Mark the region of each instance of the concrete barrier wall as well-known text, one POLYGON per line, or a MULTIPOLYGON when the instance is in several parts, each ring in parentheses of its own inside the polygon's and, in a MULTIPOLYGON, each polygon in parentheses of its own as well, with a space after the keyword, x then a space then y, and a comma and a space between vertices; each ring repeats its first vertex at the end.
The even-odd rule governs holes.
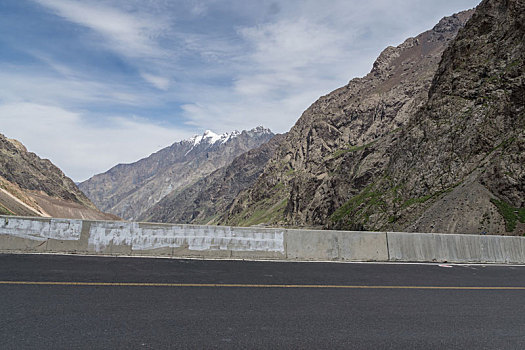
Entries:
POLYGON ((339 261, 369 261, 436 262, 525 263, 525 237, 517 237, 386 232, 362 232, 311 230, 298 230, 274 228, 184 225, 107 221, 94 221, 65 219, 0 216, 0 252, 65 253, 112 255, 222 258, 339 261))
POLYGON ((223 226, 208 226, 157 224, 129 222, 96 221, 0 216, 0 252, 55 252, 112 255, 139 255, 224 258, 254 258, 285 259, 285 229, 249 228, 238 228, 223 226))
POLYGON ((287 235, 286 254, 288 259, 297 260, 329 260, 352 261, 388 261, 388 254, 386 238, 386 233, 382 232, 363 232, 312 230, 287 230, 287 235))
POLYGON ((410 233, 388 232, 387 236, 389 255, 389 260, 394 261, 435 262, 453 262, 466 263, 470 262, 493 263, 512 263, 521 264, 525 263, 525 237, 467 235, 455 234, 410 233))

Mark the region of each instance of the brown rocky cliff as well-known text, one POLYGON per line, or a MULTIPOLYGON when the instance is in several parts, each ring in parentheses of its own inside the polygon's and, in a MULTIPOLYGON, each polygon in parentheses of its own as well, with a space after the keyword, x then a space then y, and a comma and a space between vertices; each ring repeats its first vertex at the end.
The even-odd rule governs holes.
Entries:
POLYGON ((91 202, 77 187, 72 180, 65 176, 61 170, 52 164, 49 160, 40 158, 35 154, 27 151, 25 147, 18 141, 8 139, 0 134, 0 176, 10 182, 15 183, 19 186, 24 189, 41 192, 51 196, 73 201, 87 206, 88 207, 95 208, 91 202))
POLYGON ((384 169, 388 161, 386 157, 369 155, 369 148, 385 136, 398 131, 421 106, 426 101, 429 89, 443 51, 471 15, 472 10, 443 19, 431 30, 409 39, 397 47, 390 47, 384 50, 374 64, 371 72, 363 78, 352 79, 348 85, 322 97, 306 110, 287 136, 255 185, 238 196, 228 214, 224 215, 220 222, 239 225, 253 222, 254 216, 262 212, 268 212, 261 218, 273 218, 260 223, 279 225, 304 226, 325 226, 330 216, 354 194, 356 194, 384 169), (283 215, 272 215, 277 211, 281 211, 283 215))
POLYGON ((400 187, 399 195, 404 201, 421 202, 398 210, 400 225, 408 225, 408 229, 421 231, 477 233, 481 232, 519 234, 525 233, 525 210, 525 57, 524 53, 525 35, 525 3, 520 0, 485 0, 479 6, 472 18, 445 52, 431 88, 428 101, 413 119, 391 148, 392 157, 386 171, 400 187))
POLYGON ((42 159, 35 154, 30 152, 18 141, 9 139, 0 134, 0 211, 4 214, 34 216, 48 216, 68 218, 107 219, 113 219, 117 217, 100 212, 94 205, 62 171, 47 159, 42 159))
MULTIPOLYGON (((280 158, 287 161, 283 164, 273 161, 255 186, 238 198, 226 221, 240 221, 282 198, 288 202, 281 218, 270 223, 303 226, 317 226, 342 229, 399 230, 428 232, 506 234, 525 235, 525 79, 524 72, 525 2, 516 0, 485 0, 478 7, 475 13, 444 52, 427 91, 405 114, 406 118, 395 128, 395 119, 374 109, 372 113, 357 113, 353 127, 357 131, 352 138, 352 130, 343 126, 352 122, 352 116, 344 118, 336 102, 345 97, 344 88, 322 98, 307 111, 296 125, 295 144, 289 142, 280 158), (349 130, 348 146, 334 150, 333 141, 349 130), (379 133, 372 133, 378 115, 392 122, 379 133), (276 183, 284 183, 288 190, 281 192, 271 190, 276 183), (281 170, 284 165, 289 167, 288 174, 281 170), (277 195, 264 195, 266 191, 277 195)), ((389 47, 370 72, 381 79, 379 84, 372 84, 377 91, 394 91, 398 97, 403 95, 405 83, 414 84, 414 80, 402 82, 396 79, 398 54, 389 47)), ((439 36, 442 28, 451 28, 447 19, 431 31, 433 37, 439 36)), ((361 105, 373 100, 374 94, 365 94, 360 89, 361 105)), ((399 115, 400 107, 394 115, 399 115)))

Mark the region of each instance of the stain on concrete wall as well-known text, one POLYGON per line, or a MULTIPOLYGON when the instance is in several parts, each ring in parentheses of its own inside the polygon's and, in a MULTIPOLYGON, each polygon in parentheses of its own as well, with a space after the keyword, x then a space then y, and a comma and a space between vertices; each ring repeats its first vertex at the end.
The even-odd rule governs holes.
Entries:
POLYGON ((131 245, 132 250, 148 250, 167 247, 172 248, 177 248, 181 247, 197 251, 214 250, 279 252, 284 253, 284 230, 280 231, 253 229, 249 231, 225 226, 203 226, 142 224, 131 222, 93 222, 90 227, 88 244, 96 251, 100 251, 111 245, 131 245))
POLYGON ((7 217, 2 217, 0 220, 0 234, 4 234, 23 238, 43 241, 47 239, 68 240, 76 240, 80 239, 82 224, 82 220, 66 219, 31 219, 7 217))

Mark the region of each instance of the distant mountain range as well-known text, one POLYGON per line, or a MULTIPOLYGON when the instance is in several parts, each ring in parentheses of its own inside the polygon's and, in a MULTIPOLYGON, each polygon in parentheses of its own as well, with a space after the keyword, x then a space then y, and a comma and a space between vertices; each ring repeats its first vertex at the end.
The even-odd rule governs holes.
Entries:
POLYGON ((238 156, 269 141, 274 135, 270 130, 263 127, 258 127, 247 131, 227 133, 218 135, 208 130, 202 134, 176 143, 132 164, 119 164, 103 174, 96 175, 86 181, 79 184, 80 189, 101 209, 119 216, 125 219, 133 220, 146 216, 146 212, 165 197, 177 193, 218 169, 228 165, 238 156))
POLYGON ((365 77, 352 80, 348 85, 320 99, 307 110, 288 134, 280 135, 264 145, 238 157, 229 165, 219 169, 184 189, 172 192, 138 218, 149 221, 207 224, 308 226, 324 227, 339 198, 351 195, 351 190, 342 182, 349 174, 337 175, 335 170, 345 157, 345 153, 349 153, 403 126, 424 102, 443 51, 471 15, 472 10, 444 19, 432 30, 410 39, 397 48, 389 47, 378 58, 371 73, 365 77), (288 220, 291 201, 312 207, 305 212, 296 213, 294 219, 288 220), (318 216, 316 220, 297 218, 313 213, 318 216), (326 203, 311 201, 315 198, 326 200, 332 205, 326 208, 326 203), (319 194, 319 186, 323 179, 327 181, 319 194))
POLYGON ((244 190, 252 186, 263 171, 265 166, 273 154, 286 135, 276 135, 268 142, 237 157, 229 164, 216 170, 212 173, 180 191, 173 191, 139 217, 139 220, 158 222, 167 222, 201 224, 216 224, 220 218, 229 208, 240 191, 244 190))

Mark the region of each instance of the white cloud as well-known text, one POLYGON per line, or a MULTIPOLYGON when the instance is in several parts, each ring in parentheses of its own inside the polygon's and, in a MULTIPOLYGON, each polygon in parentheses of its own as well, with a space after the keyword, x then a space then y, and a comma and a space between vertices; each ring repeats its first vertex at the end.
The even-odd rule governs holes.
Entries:
POLYGON ((363 53, 347 50, 354 36, 351 32, 345 36, 346 42, 341 42, 342 34, 330 25, 302 17, 295 19, 281 19, 277 21, 244 28, 239 28, 238 32, 250 50, 238 58, 239 63, 236 67, 236 74, 227 94, 210 91, 196 95, 195 103, 182 106, 186 117, 196 125, 206 124, 211 128, 218 128, 222 132, 226 128, 248 128, 252 125, 263 124, 278 132, 285 132, 294 124, 304 110, 320 96, 346 83, 352 75, 356 76, 364 73, 373 62, 369 61, 363 66, 351 61, 363 53))
MULTIPOLYGON (((100 97, 115 95, 117 99, 130 98, 135 102, 151 103, 152 99, 160 105, 170 99, 184 100, 183 115, 189 124, 200 128, 214 128, 219 132, 262 124, 280 132, 287 131, 315 99, 344 84, 352 78, 366 74, 380 51, 388 45, 401 43, 408 35, 416 35, 423 30, 431 28, 435 23, 417 15, 437 6, 428 6, 418 0, 378 0, 366 2, 358 1, 334 0, 328 5, 315 0, 280 2, 277 7, 268 2, 256 6, 260 13, 262 7, 277 8, 264 20, 251 13, 257 21, 238 27, 229 34, 209 30, 204 22, 197 27, 176 27, 175 17, 186 7, 187 13, 203 21, 217 13, 214 2, 188 1, 178 5, 161 1, 108 1, 35 0, 66 20, 87 27, 99 35, 108 48, 130 59, 142 79, 161 91, 141 98, 139 91, 109 88, 100 97)), ((247 7, 235 1, 227 2, 220 6, 247 15, 247 7)), ((64 67, 55 65, 55 70, 65 72, 64 67)))
POLYGON ((288 131, 291 125, 298 119, 297 115, 303 111, 319 97, 318 93, 316 89, 305 89, 295 94, 283 96, 281 100, 270 102, 265 98, 241 96, 237 94, 232 95, 227 98, 222 98, 209 95, 207 100, 203 99, 199 103, 189 104, 182 106, 183 111, 190 121, 188 124, 198 127, 205 125, 210 129, 220 132, 229 131, 236 129, 248 129, 258 125, 270 126, 273 132, 283 132, 288 131))
MULTIPOLYGON (((265 68, 280 72, 287 72, 293 69, 304 68, 314 64, 323 64, 339 60, 343 53, 344 44, 340 42, 341 38, 339 33, 333 28, 301 18, 297 20, 284 20, 274 23, 240 29, 241 34, 255 49, 251 57, 251 61, 265 68)), ((352 38, 344 38, 350 42, 352 38)))
POLYGON ((31 151, 36 153, 41 157, 49 159, 69 176, 77 181, 85 180, 94 174, 102 172, 119 163, 133 162, 190 135, 190 133, 170 127, 155 124, 137 117, 133 118, 116 117, 106 118, 103 123, 92 124, 80 113, 53 106, 29 103, 0 104, 0 124, 2 128, 1 132, 7 137, 18 139, 31 151))
MULTIPOLYGON (((0 101, 13 102, 30 101, 34 103, 69 106, 73 105, 100 104, 118 104, 136 106, 149 104, 155 98, 144 91, 140 92, 123 84, 97 80, 92 80, 86 77, 76 76, 58 76, 44 72, 36 67, 26 67, 11 65, 10 69, 0 70, 0 101)), ((70 68, 62 67, 63 72, 70 72, 70 68)))
POLYGON ((170 80, 166 78, 146 73, 141 73, 142 78, 147 81, 153 85, 158 89, 163 90, 167 90, 170 86, 170 80))
MULTIPOLYGON (((33 0, 53 11, 59 16, 71 22, 87 27, 99 35, 103 39, 102 43, 105 47, 131 59, 141 59, 147 61, 170 58, 170 51, 163 48, 158 43, 158 39, 169 32, 170 23, 159 15, 154 16, 144 11, 130 13, 123 10, 100 4, 88 2, 80 2, 68 0, 33 0)), ((149 74, 140 74, 144 79, 159 89, 166 90, 170 79, 149 74)))
POLYGON ((139 16, 128 13, 111 7, 98 4, 66 0, 34 0, 42 5, 52 10, 58 15, 74 23, 90 28, 106 39, 111 48, 117 50, 126 55, 133 57, 141 56, 158 55, 162 54, 162 49, 157 46, 154 39, 161 34, 165 27, 162 19, 156 18, 151 18, 143 13, 139 16))

